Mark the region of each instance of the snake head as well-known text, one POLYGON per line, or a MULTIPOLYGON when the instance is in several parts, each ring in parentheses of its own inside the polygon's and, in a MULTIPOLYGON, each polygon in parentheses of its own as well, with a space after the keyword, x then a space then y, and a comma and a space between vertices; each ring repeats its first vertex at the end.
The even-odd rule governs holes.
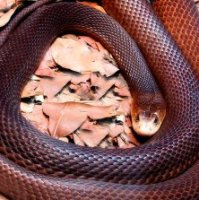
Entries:
POLYGON ((149 137, 155 134, 159 129, 160 128, 163 121, 166 113, 166 109, 165 102, 160 94, 150 95, 152 94, 144 94, 142 95, 137 96, 133 98, 132 109, 132 125, 134 130, 138 135, 143 136, 149 137))

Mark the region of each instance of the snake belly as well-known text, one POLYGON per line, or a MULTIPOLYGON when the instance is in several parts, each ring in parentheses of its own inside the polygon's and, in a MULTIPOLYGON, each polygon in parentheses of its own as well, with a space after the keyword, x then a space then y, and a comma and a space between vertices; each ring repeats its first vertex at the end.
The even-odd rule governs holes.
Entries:
MULTIPOLYGON (((30 125, 21 115, 19 111, 20 92, 28 78, 38 65, 48 47, 57 36, 69 31, 74 31, 89 35, 100 41, 115 57, 130 87, 142 88, 149 82, 152 88, 157 87, 151 79, 151 72, 145 68, 145 62, 140 55, 140 51, 116 22, 105 15, 75 3, 56 3, 42 6, 22 20, 15 29, 9 32, 1 47, 0 74, 1 83, 0 100, 1 109, 0 114, 0 191, 11 199, 119 199, 199 199, 199 165, 198 161, 199 139, 198 135, 199 127, 198 111, 199 107, 198 101, 199 90, 198 81, 189 63, 183 55, 181 51, 144 1, 134 0, 122 7, 123 12, 129 5, 136 15, 134 24, 138 24, 135 31, 139 31, 140 25, 144 17, 145 21, 141 34, 141 38, 134 36, 166 98, 168 110, 166 118, 159 132, 147 143, 137 148, 122 150, 114 150, 80 147, 70 144, 66 144, 41 134, 30 125), (142 80, 136 84, 134 76, 142 80), (139 66, 140 60, 143 65, 139 66)), ((116 0, 112 6, 110 2, 106 4, 115 10, 119 6, 116 0)))

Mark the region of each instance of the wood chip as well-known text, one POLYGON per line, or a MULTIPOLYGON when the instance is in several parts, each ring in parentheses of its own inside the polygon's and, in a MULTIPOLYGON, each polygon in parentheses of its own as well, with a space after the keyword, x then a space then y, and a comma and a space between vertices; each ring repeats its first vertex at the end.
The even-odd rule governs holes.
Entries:
POLYGON ((59 141, 60 140, 67 143, 69 142, 69 139, 66 137, 59 137, 59 141))
POLYGON ((25 113, 32 113, 34 107, 34 103, 27 103, 21 102, 20 105, 20 110, 25 113))
POLYGON ((83 140, 79 139, 81 138, 77 135, 78 133, 78 132, 77 130, 77 134, 74 134, 73 136, 75 144, 82 146, 85 146, 85 142, 84 144, 83 140))

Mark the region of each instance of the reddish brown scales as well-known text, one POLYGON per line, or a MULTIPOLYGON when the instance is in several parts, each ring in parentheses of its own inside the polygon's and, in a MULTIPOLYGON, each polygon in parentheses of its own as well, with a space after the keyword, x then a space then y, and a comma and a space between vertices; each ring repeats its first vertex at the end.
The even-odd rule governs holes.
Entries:
POLYGON ((153 7, 156 13, 160 18, 163 22, 165 26, 171 34, 181 49, 188 60, 191 64, 195 72, 198 76, 199 78, 199 69, 198 71, 199 63, 199 13, 196 7, 196 6, 192 0, 155 0, 153 4, 153 7))
MULTIPOLYGON (((159 133, 147 144, 133 150, 107 150, 83 148, 59 142, 40 134, 27 123, 18 113, 19 101, 14 101, 15 97, 19 97, 19 93, 25 81, 39 62, 49 44, 56 36, 66 30, 63 23, 67 23, 76 30, 83 31, 99 39, 118 59, 130 85, 132 85, 132 73, 142 76, 149 72, 145 68, 141 72, 139 68, 132 69, 127 61, 125 66, 123 56, 132 59, 129 55, 129 46, 131 42, 122 30, 111 19, 108 24, 110 29, 105 28, 107 16, 99 15, 89 8, 84 10, 78 5, 54 4, 42 7, 22 23, 17 29, 12 32, 10 37, 1 49, 0 72, 1 83, 0 112, 0 152, 5 155, 0 155, 0 191, 11 198, 24 200, 29 199, 109 199, 162 199, 166 200, 173 199, 199 199, 199 168, 198 161, 199 139, 199 124, 198 111, 199 107, 198 96, 198 82, 193 73, 190 66, 168 34, 144 0, 114 1, 115 5, 109 0, 107 6, 118 15, 126 28, 135 33, 134 35, 158 80, 168 101, 168 116, 159 133), (127 43, 117 50, 112 49, 117 47, 119 36, 127 43), (10 56, 14 49, 18 56, 16 60, 12 60, 10 56), (69 12, 68 19, 63 16, 64 12, 69 12), (86 21, 78 21, 77 14, 86 21), (129 21, 129 16, 133 17, 135 22, 129 21), (36 171, 35 174, 29 170, 36 171), (14 162, 7 159, 11 158, 14 162), (34 53, 30 53, 34 49, 34 53), (174 178, 169 180, 166 178, 174 178), (25 57, 27 62, 24 62, 25 57)), ((147 81, 146 75, 142 81, 147 81)))

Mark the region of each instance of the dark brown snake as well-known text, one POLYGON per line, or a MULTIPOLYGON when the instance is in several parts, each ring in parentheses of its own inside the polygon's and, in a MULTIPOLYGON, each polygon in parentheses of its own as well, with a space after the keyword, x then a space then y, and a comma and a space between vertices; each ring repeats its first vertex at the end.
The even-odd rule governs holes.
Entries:
MULTIPOLYGON (((185 51, 180 49, 183 45, 183 38, 181 45, 174 35, 175 42, 154 13, 150 5, 144 0, 106 0, 102 2, 108 13, 116 18, 135 40, 141 50, 137 46, 117 23, 106 15, 80 5, 76 3, 61 2, 55 3, 49 0, 43 0, 25 8, 1 31, 0 48, 0 130, 0 192, 11 199, 27 200, 32 199, 61 199, 88 200, 105 199, 109 200, 142 199, 148 200, 153 199, 181 199, 199 199, 199 105, 198 46, 190 48, 195 54, 191 59, 185 51), (79 147, 72 144, 66 144, 38 132, 21 116, 19 109, 20 93, 24 85, 38 65, 47 49, 56 37, 65 33, 74 31, 80 33, 89 35, 98 40, 113 54, 129 84, 130 89, 136 92, 142 103, 146 103, 149 99, 157 104, 156 96, 159 92, 150 72, 146 66, 147 62, 165 98, 167 105, 167 115, 158 133, 147 143, 134 149, 118 150, 111 150, 95 148, 79 147), (146 63, 140 53, 146 58, 146 63)), ((176 16, 183 8, 184 14, 180 16, 192 27, 187 33, 191 41, 198 44, 198 15, 192 2, 185 0, 165 0, 170 7, 174 8, 169 11, 176 16), (177 6, 177 10, 175 2, 180 2, 177 6)), ((164 2, 164 0, 156 0, 154 7, 158 14, 159 3, 164 2)))

